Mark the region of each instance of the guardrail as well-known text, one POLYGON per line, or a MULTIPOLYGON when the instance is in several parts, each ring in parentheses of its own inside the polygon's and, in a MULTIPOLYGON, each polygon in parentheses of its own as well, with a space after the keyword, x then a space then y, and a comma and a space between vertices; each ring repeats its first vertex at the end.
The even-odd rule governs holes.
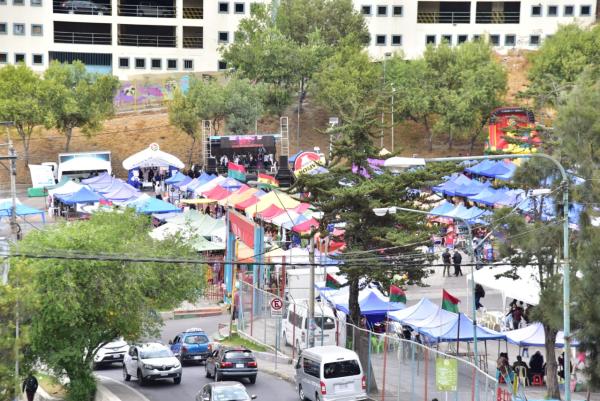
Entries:
POLYGON ((54 43, 84 44, 101 45, 111 45, 112 40, 111 38, 111 34, 99 33, 70 32, 61 31, 54 31, 54 43))
POLYGON ((172 6, 145 5, 141 4, 132 5, 126 4, 119 4, 118 15, 121 16, 148 17, 157 18, 176 18, 176 8, 172 6))
POLYGON ((89 1, 75 1, 71 0, 61 1, 53 1, 53 13, 62 14, 71 14, 94 15, 105 15, 109 16, 112 15, 112 9, 110 3, 106 4, 97 3, 89 1))
POLYGON ((520 12, 515 12, 494 11, 492 12, 477 12, 475 22, 479 24, 518 24, 520 21, 520 12))
POLYGON ((122 34, 121 34, 118 34, 118 44, 122 46, 149 47, 177 47, 177 36, 151 35, 122 34))
POLYGON ((437 23, 462 24, 466 24, 470 23, 470 12, 418 12, 417 17, 417 23, 437 23))
POLYGON ((203 48, 203 37, 199 36, 184 36, 183 39, 183 48, 203 48))
POLYGON ((201 7, 183 7, 183 18, 186 19, 203 19, 203 8, 201 7))

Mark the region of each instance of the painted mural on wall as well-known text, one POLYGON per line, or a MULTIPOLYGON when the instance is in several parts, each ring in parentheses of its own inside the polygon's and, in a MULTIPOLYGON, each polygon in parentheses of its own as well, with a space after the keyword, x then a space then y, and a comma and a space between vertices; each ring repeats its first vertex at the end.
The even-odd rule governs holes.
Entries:
POLYGON ((122 82, 117 94, 114 99, 114 104, 117 111, 123 111, 140 109, 161 106, 164 101, 172 99, 174 92, 178 88, 185 93, 189 89, 190 75, 185 75, 179 78, 168 78, 162 81, 126 82, 122 82))

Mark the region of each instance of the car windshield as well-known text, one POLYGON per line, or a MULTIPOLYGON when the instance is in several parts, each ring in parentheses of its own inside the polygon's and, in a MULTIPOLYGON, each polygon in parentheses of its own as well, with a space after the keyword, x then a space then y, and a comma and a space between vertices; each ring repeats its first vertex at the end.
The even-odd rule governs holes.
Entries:
POLYGON ((333 318, 329 317, 325 317, 321 316, 322 317, 315 317, 315 324, 320 328, 323 330, 330 330, 335 329, 335 324, 333 318))
POLYGON ((209 342, 208 338, 204 335, 190 335, 185 338, 184 342, 187 344, 205 344, 209 342))
POLYGON ((168 349, 151 349, 147 350, 143 350, 141 353, 141 359, 164 358, 173 356, 172 352, 168 349))
POLYGON ((347 360, 343 361, 340 361, 329 363, 324 364, 324 378, 327 379, 336 378, 359 375, 361 373, 359 364, 357 360, 347 360))
POLYGON ((225 357, 227 359, 231 359, 248 358, 252 357, 252 353, 249 351, 230 351, 226 352, 225 357))
POLYGON ((250 399, 250 398, 244 388, 240 386, 231 386, 229 387, 221 387, 213 388, 213 401, 246 401, 250 399))

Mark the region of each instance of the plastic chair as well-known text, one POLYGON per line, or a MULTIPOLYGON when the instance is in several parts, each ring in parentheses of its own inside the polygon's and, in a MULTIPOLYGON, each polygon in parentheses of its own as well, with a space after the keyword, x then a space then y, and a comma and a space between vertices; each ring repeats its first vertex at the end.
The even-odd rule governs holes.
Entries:
POLYGON ((517 366, 517 367, 516 371, 518 380, 521 385, 529 386, 530 385, 529 380, 527 374, 527 369, 523 366, 517 366))
POLYGON ((538 373, 532 375, 532 381, 531 385, 534 386, 543 386, 543 375, 538 373))

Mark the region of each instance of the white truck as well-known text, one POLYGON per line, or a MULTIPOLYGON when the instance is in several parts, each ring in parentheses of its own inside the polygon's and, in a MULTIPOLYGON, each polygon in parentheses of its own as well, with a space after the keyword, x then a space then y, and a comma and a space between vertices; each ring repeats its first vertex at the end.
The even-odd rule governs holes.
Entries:
POLYGON ((60 153, 58 156, 58 164, 51 162, 42 163, 42 165, 47 165, 52 167, 56 180, 60 181, 63 176, 71 178, 87 178, 94 174, 100 174, 104 172, 112 175, 111 156, 111 151, 95 151, 91 152, 60 153))

